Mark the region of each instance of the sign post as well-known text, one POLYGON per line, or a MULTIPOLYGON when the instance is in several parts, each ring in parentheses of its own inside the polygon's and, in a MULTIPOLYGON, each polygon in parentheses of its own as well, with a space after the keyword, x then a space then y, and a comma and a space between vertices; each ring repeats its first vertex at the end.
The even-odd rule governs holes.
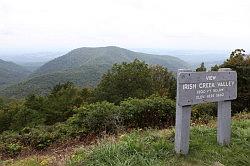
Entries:
MULTIPOLYGON (((190 127, 191 109, 191 105, 183 106, 178 105, 179 95, 178 91, 180 88, 178 83, 178 79, 177 82, 177 86, 176 111, 176 118, 175 143, 175 150, 177 153, 188 154, 189 144, 190 127)), ((177 75, 181 72, 191 72, 191 70, 185 70, 179 69, 177 75)))
POLYGON ((208 102, 218 102, 218 108, 217 139, 218 143, 222 145, 226 145, 230 143, 231 131, 231 100, 236 99, 237 97, 237 73, 227 68, 223 68, 216 72, 193 72, 190 70, 178 70, 177 77, 177 87, 176 110, 176 120, 175 143, 175 149, 176 153, 187 154, 189 149, 189 140, 191 109, 191 105, 208 102))
MULTIPOLYGON (((230 143, 231 135, 231 101, 219 101, 218 104, 217 127, 217 142, 221 145, 227 145, 230 143)), ((232 71, 230 70, 232 69, 222 68, 218 70, 221 71, 232 71)))

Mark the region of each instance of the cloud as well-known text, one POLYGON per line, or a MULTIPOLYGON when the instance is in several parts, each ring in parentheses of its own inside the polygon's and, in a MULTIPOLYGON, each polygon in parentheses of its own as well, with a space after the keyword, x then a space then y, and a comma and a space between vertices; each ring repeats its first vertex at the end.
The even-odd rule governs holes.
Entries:
POLYGON ((0 0, 0 37, 1 35, 0 46, 1 49, 7 48, 52 48, 64 47, 71 48, 85 46, 95 46, 116 45, 134 48, 137 47, 144 48, 146 47, 183 49, 181 48, 200 49, 214 48, 217 49, 231 49, 234 47, 249 47, 246 43, 250 42, 250 0, 202 0, 204 1, 196 0, 135 0, 52 0, 0 0))

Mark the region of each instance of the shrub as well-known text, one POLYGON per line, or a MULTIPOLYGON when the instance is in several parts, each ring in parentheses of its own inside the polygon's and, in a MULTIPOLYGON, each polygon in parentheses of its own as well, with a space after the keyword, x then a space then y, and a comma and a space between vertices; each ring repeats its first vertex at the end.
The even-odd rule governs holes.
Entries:
POLYGON ((11 124, 13 115, 15 111, 9 110, 0 110, 0 133, 4 131, 9 129, 11 124))
POLYGON ((214 117, 216 117, 217 113, 217 107, 216 103, 201 103, 203 104, 198 104, 193 106, 192 109, 192 120, 197 121, 201 121, 206 123, 214 117))
POLYGON ((7 153, 11 156, 15 156, 19 154, 21 152, 22 148, 22 146, 20 144, 16 143, 11 143, 7 145, 6 148, 7 153))
POLYGON ((5 131, 1 133, 0 138, 0 142, 7 143, 15 143, 19 142, 20 138, 21 140, 21 136, 18 132, 10 131, 5 131))
POLYGON ((53 126, 38 126, 40 127, 32 128, 27 128, 29 127, 24 128, 21 132, 21 141, 24 145, 34 147, 32 148, 39 149, 37 150, 43 149, 47 147, 57 140, 59 139, 59 137, 53 130, 53 126))
POLYGON ((74 111, 73 113, 74 108, 78 108, 84 102, 82 96, 80 89, 73 85, 73 83, 67 82, 68 83, 60 84, 56 85, 52 90, 52 91, 47 97, 45 104, 46 104, 45 108, 46 118, 46 124, 50 125, 54 124, 58 122, 63 122, 73 115, 74 111))
POLYGON ((175 99, 176 89, 176 83, 175 78, 172 72, 170 72, 165 68, 161 66, 150 66, 144 62, 136 59, 130 63, 124 62, 121 64, 114 64, 110 70, 105 74, 103 76, 100 82, 94 92, 95 97, 97 101, 108 101, 113 103, 118 104, 122 101, 130 97, 135 98, 140 98, 140 99, 148 97, 153 94, 157 94, 163 96, 168 96, 175 99))
POLYGON ((12 118, 11 126, 10 128, 14 130, 20 130, 25 127, 27 126, 34 127, 38 125, 40 125, 44 123, 45 119, 43 115, 39 112, 35 110, 33 110, 26 108, 20 108, 17 112, 12 118))
POLYGON ((123 122, 126 127, 141 127, 139 128, 148 127, 162 126, 169 125, 174 125, 175 109, 175 102, 165 97, 159 97, 153 96, 146 99, 133 99, 131 98, 125 101, 121 102, 120 106, 120 110, 122 115, 123 122))
POLYGON ((4 131, 0 136, 0 153, 5 155, 13 157, 19 154, 20 151, 21 153, 22 147, 22 146, 20 142, 21 136, 19 133, 11 131, 4 131))
POLYGON ((44 115, 40 112, 39 111, 30 109, 25 106, 24 106, 21 102, 16 105, 12 106, 10 106, 2 110, 0 110, 0 132, 2 132, 6 130, 13 130, 17 131, 27 126, 33 127, 44 123, 45 119, 44 115))
POLYGON ((66 123, 58 123, 54 125, 54 133, 61 139, 67 139, 69 137, 76 137, 84 135, 86 132, 86 130, 81 128, 78 128, 73 125, 66 123))
POLYGON ((76 112, 77 112, 73 117, 69 118, 68 123, 78 128, 78 130, 86 131, 88 133, 99 133, 103 131, 110 132, 114 132, 118 128, 119 122, 119 117, 118 106, 116 106, 112 103, 104 102, 96 102, 98 103, 83 106, 77 109, 76 112))

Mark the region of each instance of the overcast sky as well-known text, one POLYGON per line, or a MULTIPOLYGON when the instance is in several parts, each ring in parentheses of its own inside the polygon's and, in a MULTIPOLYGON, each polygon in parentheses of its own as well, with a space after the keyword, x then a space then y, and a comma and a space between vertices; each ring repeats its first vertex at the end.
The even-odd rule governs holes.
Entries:
POLYGON ((250 51, 250 0, 0 0, 0 52, 11 52, 15 51, 26 52, 67 49, 71 49, 86 46, 101 46, 114 45, 127 48, 138 48, 185 49, 228 50, 236 48, 243 48, 250 51))

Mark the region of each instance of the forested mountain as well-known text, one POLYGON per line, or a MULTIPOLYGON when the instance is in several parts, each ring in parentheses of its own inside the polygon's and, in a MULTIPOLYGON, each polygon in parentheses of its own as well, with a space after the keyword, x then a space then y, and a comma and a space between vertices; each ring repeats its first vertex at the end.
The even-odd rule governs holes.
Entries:
POLYGON ((0 59, 0 89, 4 88, 12 84, 14 84, 26 78, 30 73, 30 72, 23 67, 16 64, 12 62, 10 62, 4 61, 0 59))
POLYGON ((29 79, 18 84, 13 86, 11 86, 2 91, 0 95, 11 97, 21 97, 29 94, 30 93, 40 93, 45 94, 50 91, 52 87, 59 83, 63 83, 69 81, 83 87, 94 86, 98 83, 101 77, 114 63, 129 62, 133 61, 134 59, 138 59, 144 61, 149 64, 158 64, 168 68, 170 70, 174 71, 180 68, 185 68, 189 65, 187 63, 175 57, 171 56, 164 56, 149 54, 135 52, 125 49, 112 46, 107 47, 89 48, 87 47, 79 48, 72 51, 45 64, 28 77, 29 79))
POLYGON ((82 66, 108 65, 110 66, 115 63, 130 62, 137 58, 138 59, 144 61, 149 64, 157 64, 162 65, 166 67, 170 70, 175 70, 181 67, 185 67, 188 65, 184 61, 172 56, 162 56, 135 52, 125 49, 113 46, 107 47, 89 48, 87 47, 79 48, 71 51, 65 55, 57 58, 47 63, 37 70, 33 75, 38 75, 67 70, 77 69, 82 66))

